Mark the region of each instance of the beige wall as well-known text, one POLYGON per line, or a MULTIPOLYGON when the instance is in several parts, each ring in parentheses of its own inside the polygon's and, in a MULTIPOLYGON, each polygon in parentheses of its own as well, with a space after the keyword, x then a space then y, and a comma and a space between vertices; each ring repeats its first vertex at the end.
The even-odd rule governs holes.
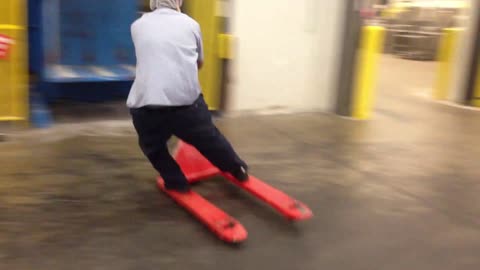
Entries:
POLYGON ((231 72, 231 83, 229 87, 229 98, 226 110, 233 111, 267 110, 276 109, 291 111, 322 111, 331 110, 333 106, 333 94, 335 90, 335 79, 341 46, 339 43, 342 29, 343 1, 319 0, 234 0, 233 5, 233 34, 237 37, 236 56, 231 72))

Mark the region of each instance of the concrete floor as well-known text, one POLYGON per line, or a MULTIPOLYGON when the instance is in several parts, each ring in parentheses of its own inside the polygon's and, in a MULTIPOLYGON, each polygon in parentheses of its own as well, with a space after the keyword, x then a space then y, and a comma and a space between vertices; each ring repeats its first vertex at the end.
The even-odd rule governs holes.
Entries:
MULTIPOLYGON (((384 63, 393 64, 395 68, 382 71, 378 103, 374 120, 365 122, 353 121, 326 114, 307 114, 229 118, 219 119, 218 125, 252 167, 252 173, 310 205, 316 216, 311 221, 299 224, 290 224, 268 208, 220 179, 197 185, 195 189, 242 222, 249 232, 249 240, 242 246, 226 246, 155 188, 153 171, 138 151, 135 135, 128 121, 110 121, 59 126, 47 131, 36 131, 19 136, 0 145, 0 268, 9 270, 106 269, 268 269, 403 270, 480 269, 480 168, 477 161, 480 156, 480 112, 464 110, 434 103, 411 94, 414 88, 403 83, 411 69, 428 72, 428 68, 418 66, 416 62, 385 58, 384 63)), ((419 89, 429 84, 418 81, 419 89)))

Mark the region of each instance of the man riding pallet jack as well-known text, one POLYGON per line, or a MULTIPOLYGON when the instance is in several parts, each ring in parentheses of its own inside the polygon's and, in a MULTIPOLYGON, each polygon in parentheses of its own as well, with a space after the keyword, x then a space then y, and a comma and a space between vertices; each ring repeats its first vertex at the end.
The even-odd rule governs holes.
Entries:
POLYGON ((312 217, 312 212, 307 206, 284 193, 247 173, 247 165, 238 156, 230 144, 213 124, 211 115, 201 93, 197 70, 202 66, 203 57, 201 31, 198 23, 179 11, 183 0, 150 0, 152 12, 144 15, 132 25, 132 34, 137 60, 137 75, 126 104, 131 110, 134 125, 139 137, 139 142, 141 149, 161 176, 157 181, 158 187, 205 225, 221 239, 230 243, 239 243, 246 240, 248 234, 242 224, 198 194, 190 189, 189 183, 206 179, 213 175, 221 174, 226 179, 269 205, 290 220, 295 221, 304 220, 312 217), (173 134, 188 144, 181 143, 175 160, 169 153, 166 142, 173 134))
POLYGON ((153 12, 145 14, 132 25, 131 29, 137 60, 137 74, 127 101, 127 105, 130 109, 135 128, 138 134, 140 147, 145 155, 164 180, 166 189, 186 193, 190 191, 189 183, 177 163, 168 152, 167 145, 168 139, 173 135, 192 145, 214 165, 224 172, 229 173, 238 180, 243 182, 249 179, 246 163, 240 159, 228 141, 215 126, 202 94, 197 72, 201 68, 203 61, 203 46, 200 26, 197 22, 180 11, 184 0, 150 0, 150 6, 153 12))

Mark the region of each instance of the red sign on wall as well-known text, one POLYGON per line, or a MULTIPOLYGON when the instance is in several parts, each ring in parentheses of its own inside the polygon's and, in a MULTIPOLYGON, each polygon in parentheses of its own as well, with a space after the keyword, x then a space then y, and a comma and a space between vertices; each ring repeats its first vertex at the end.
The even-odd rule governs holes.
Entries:
POLYGON ((14 43, 14 41, 13 39, 9 37, 4 35, 0 35, 0 60, 6 59, 8 57, 11 47, 14 43))

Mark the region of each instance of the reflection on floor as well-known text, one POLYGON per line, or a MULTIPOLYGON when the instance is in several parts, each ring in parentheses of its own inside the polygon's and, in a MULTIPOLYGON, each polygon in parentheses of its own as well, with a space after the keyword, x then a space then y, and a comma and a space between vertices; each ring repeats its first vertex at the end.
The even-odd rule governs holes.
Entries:
POLYGON ((150 269, 157 266, 166 269, 214 269, 216 264, 219 269, 473 269, 480 264, 478 253, 480 249, 480 191, 478 158, 480 154, 480 145, 477 138, 480 131, 480 115, 428 104, 431 116, 380 117, 372 122, 354 122, 322 114, 250 117, 220 120, 219 125, 250 165, 255 174, 309 204, 316 215, 312 221, 296 225, 289 224, 267 208, 221 180, 200 184, 196 189, 242 222, 250 232, 248 244, 239 249, 227 247, 155 189, 153 171, 140 154, 133 131, 128 125, 106 125, 109 132, 100 130, 98 126, 83 126, 72 132, 57 130, 51 133, 28 136, 0 146, 0 269, 150 269))

